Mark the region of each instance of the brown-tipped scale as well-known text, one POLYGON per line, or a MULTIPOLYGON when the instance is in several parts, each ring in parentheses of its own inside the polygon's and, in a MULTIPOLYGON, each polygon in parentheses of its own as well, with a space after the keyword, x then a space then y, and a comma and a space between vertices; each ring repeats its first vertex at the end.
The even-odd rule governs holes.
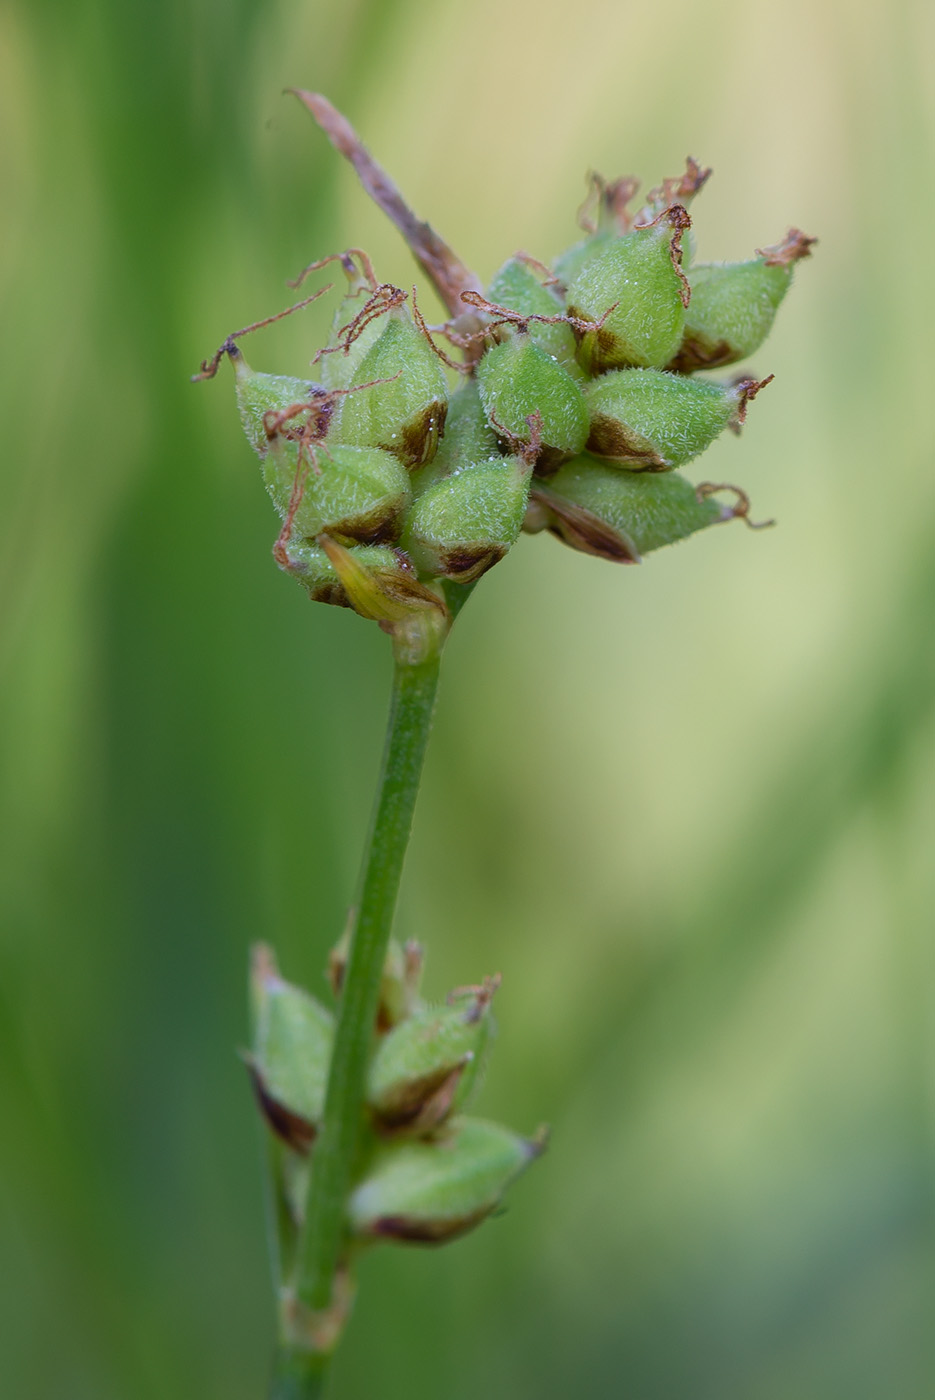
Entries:
POLYGON ((494 1029, 490 1006, 500 978, 489 978, 480 986, 453 993, 445 1006, 419 1008, 393 1028, 380 1042, 371 1061, 366 1100, 381 1129, 422 1133, 435 1128, 455 1109, 463 1107, 477 1079, 494 1029))
POLYGON ((675 472, 662 475, 622 471, 585 454, 564 466, 548 483, 534 484, 527 527, 532 534, 546 528, 575 549, 617 562, 636 563, 647 553, 683 539, 700 530, 744 513, 736 507, 728 507, 675 472))
POLYGON ((324 1107, 325 1089, 334 1033, 333 1018, 327 1010, 302 989, 283 980, 271 949, 262 944, 254 947, 251 964, 251 995, 254 1025, 253 1044, 247 1062, 262 1111, 273 1132, 295 1150, 305 1154, 315 1138, 324 1107))

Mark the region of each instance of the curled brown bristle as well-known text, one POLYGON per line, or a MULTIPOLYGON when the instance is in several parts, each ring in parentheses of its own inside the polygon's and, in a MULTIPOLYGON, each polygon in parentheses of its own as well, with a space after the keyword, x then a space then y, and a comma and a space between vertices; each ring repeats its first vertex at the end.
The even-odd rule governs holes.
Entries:
POLYGON ((634 221, 636 224, 649 222, 661 212, 675 204, 691 200, 701 189, 712 174, 712 169, 703 167, 690 155, 686 160, 686 169, 682 175, 663 179, 660 185, 654 188, 648 193, 645 206, 639 212, 634 221))
POLYGON ((540 411, 536 409, 532 414, 528 415, 525 420, 530 432, 529 443, 521 450, 520 454, 526 466, 530 471, 534 468, 542 449, 542 439, 543 419, 540 411))
MULTIPOLYGON (((288 546, 291 540, 295 516, 303 498, 309 467, 300 454, 298 460, 287 512, 280 533, 275 542, 272 551, 279 568, 288 569, 288 546)), ((320 472, 313 447, 309 446, 308 450, 314 463, 316 470, 320 472)))
POLYGON ((417 290, 414 284, 412 290, 412 308, 414 321, 433 352, 447 367, 460 374, 467 374, 471 373, 471 367, 461 362, 454 361, 445 352, 441 350, 435 342, 429 328, 426 323, 417 302, 417 290))
POLYGON ((639 188, 639 180, 632 176, 622 176, 609 181, 597 172, 591 171, 588 175, 588 192, 577 213, 577 224, 586 234, 594 234, 601 227, 609 223, 622 234, 628 231, 633 222, 627 207, 639 188))
POLYGON ((739 426, 745 422, 747 407, 753 401, 760 391, 772 382, 775 377, 773 373, 762 380, 758 381, 752 378, 742 378, 736 381, 734 387, 738 394, 738 403, 733 422, 739 426))
POLYGON ((524 250, 518 250, 514 255, 515 259, 534 271, 543 275, 543 286, 549 286, 561 287, 564 285, 547 265, 524 250))
POLYGON ((566 324, 583 333, 603 326, 607 318, 619 303, 615 303, 604 312, 598 322, 568 313, 558 313, 552 316, 533 313, 521 313, 488 300, 479 293, 468 291, 462 294, 462 300, 495 318, 471 338, 486 335, 501 325, 510 324, 521 330, 528 328, 528 324, 534 322, 540 324, 566 324))
POLYGON ((229 335, 215 353, 211 360, 202 360, 199 372, 191 377, 192 382, 197 382, 215 377, 221 360, 226 353, 233 359, 238 354, 235 341, 252 332, 270 325, 311 304, 331 289, 332 284, 328 284, 308 297, 278 313, 251 324, 229 335))
POLYGON ((817 238, 808 236, 796 228, 790 228, 783 240, 775 245, 755 249, 756 254, 764 259, 767 266, 789 266, 810 255, 812 246, 818 242, 817 238))
POLYGON ((705 482, 699 484, 696 488, 696 497, 700 501, 723 491, 728 491, 734 494, 736 499, 731 511, 732 517, 742 519, 749 528, 755 530, 770 528, 776 525, 775 519, 770 519, 759 522, 753 522, 749 517, 751 503, 748 494, 737 486, 727 483, 720 484, 705 482))
POLYGON ((691 219, 686 209, 681 204, 674 204, 662 212, 650 224, 639 227, 651 227, 654 223, 667 222, 674 231, 670 244, 670 256, 673 268, 680 282, 680 297, 683 307, 687 309, 690 302, 691 292, 689 281, 681 266, 682 246, 682 236, 691 226, 691 219))
POLYGON ((608 217, 612 219, 621 233, 625 233, 631 227, 633 220, 627 207, 639 188, 639 180, 632 176, 623 176, 607 183, 602 196, 602 206, 608 217))
POLYGON ((354 247, 338 253, 331 254, 308 264, 295 279, 286 282, 289 287, 297 289, 311 272, 318 270, 338 260, 349 277, 357 277, 358 271, 354 262, 355 257, 359 260, 362 275, 372 291, 376 289, 377 282, 369 255, 362 249, 354 247))
POLYGON ((711 167, 703 167, 693 157, 689 156, 686 159, 686 170, 679 180, 673 191, 674 197, 679 200, 692 197, 698 193, 713 173, 711 167))
POLYGON ((406 302, 408 294, 392 284, 385 283, 377 286, 356 316, 337 332, 337 345, 321 348, 312 361, 313 366, 325 355, 339 352, 347 355, 351 346, 371 322, 406 302))
POLYGON ((502 982, 502 974, 496 973, 484 978, 481 984, 456 987, 448 994, 446 1001, 448 1005, 452 1005, 462 998, 468 996, 474 998, 466 1014, 468 1022, 473 1023, 479 1020, 491 1003, 502 982))
POLYGON ((597 231, 597 221, 594 215, 599 207, 601 198, 606 185, 604 178, 597 171, 589 171, 586 178, 587 192, 576 214, 576 221, 580 229, 587 234, 592 235, 597 231))
MULTIPOLYGON (((308 400, 297 402, 281 410, 268 410, 263 416, 263 424, 268 440, 278 436, 299 444, 299 456, 313 444, 322 442, 327 435, 339 398, 398 380, 402 374, 402 370, 393 376, 373 380, 343 388, 327 390, 322 387, 315 390, 308 400), (300 424, 294 421, 302 417, 300 424)), ((321 474, 317 461, 310 457, 309 461, 316 474, 321 474)))

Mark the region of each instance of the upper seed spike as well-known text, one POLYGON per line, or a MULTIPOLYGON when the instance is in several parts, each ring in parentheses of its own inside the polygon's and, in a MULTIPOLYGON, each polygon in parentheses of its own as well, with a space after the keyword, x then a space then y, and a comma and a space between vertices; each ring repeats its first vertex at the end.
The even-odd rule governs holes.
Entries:
POLYGON ((733 514, 749 520, 745 498, 730 512, 679 480, 664 486, 625 484, 634 471, 669 472, 698 455, 724 427, 740 430, 749 402, 773 377, 718 384, 688 380, 693 370, 737 361, 763 342, 794 269, 817 241, 794 228, 746 264, 691 267, 689 205, 712 171, 688 156, 683 172, 652 187, 634 214, 637 180, 593 175, 578 219, 587 237, 557 260, 554 271, 522 249, 501 265, 484 296, 477 279, 438 235, 415 215, 343 117, 320 93, 292 91, 354 167, 364 188, 398 227, 450 313, 442 327, 428 327, 416 293, 379 281, 366 251, 355 246, 310 262, 290 286, 336 261, 349 279, 328 344, 315 355, 324 382, 253 373, 236 347, 237 339, 313 302, 322 291, 229 336, 195 378, 212 378, 226 353, 234 362, 245 431, 260 456, 284 524, 274 551, 278 562, 317 596, 351 605, 392 633, 398 655, 425 656, 448 630, 449 583, 470 584, 511 546, 519 528, 549 528, 588 552, 635 563, 644 550, 733 514), (448 380, 438 364, 464 378, 452 401, 448 438, 437 456, 448 413, 448 380), (387 450, 411 473, 404 485, 386 473, 387 450), (434 330, 463 352, 463 361, 436 344, 434 330))

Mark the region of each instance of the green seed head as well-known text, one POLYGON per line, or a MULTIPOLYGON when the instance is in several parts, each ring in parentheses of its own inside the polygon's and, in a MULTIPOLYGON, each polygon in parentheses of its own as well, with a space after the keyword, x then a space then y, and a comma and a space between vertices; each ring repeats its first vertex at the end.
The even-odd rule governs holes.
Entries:
POLYGON ((433 460, 445 423, 448 397, 447 385, 439 360, 424 334, 417 328, 404 305, 396 305, 383 318, 382 330, 355 368, 351 385, 365 386, 346 398, 335 435, 341 443, 384 448, 408 468, 420 467, 433 460))
POLYGON ((347 542, 372 543, 394 540, 411 497, 408 475, 395 457, 381 449, 317 443, 307 460, 299 461, 299 445, 276 434, 263 461, 263 473, 267 488, 282 519, 290 519, 292 535, 312 540, 324 531, 347 542))
POLYGON ((628 365, 662 368, 671 360, 682 341, 688 288, 679 263, 681 234, 691 224, 686 211, 676 204, 649 226, 633 228, 626 236, 610 241, 580 272, 567 289, 568 314, 597 323, 580 339, 578 359, 590 374, 628 365))
POLYGON ((618 562, 638 563, 644 554, 682 539, 703 528, 747 513, 745 508, 724 506, 704 487, 695 488, 685 478, 673 472, 662 475, 624 471, 584 455, 565 465, 547 484, 535 484, 531 493, 532 515, 528 525, 533 531, 548 528, 571 547, 618 562))
POLYGON ((350 1198, 348 1209, 350 1229, 359 1238, 423 1244, 440 1244, 468 1232, 495 1209, 507 1188, 543 1150, 543 1142, 527 1140, 499 1125, 481 1120, 466 1118, 452 1121, 443 1133, 429 1141, 393 1143, 378 1150, 367 1173, 350 1198))
POLYGON ((453 994, 446 1006, 419 1009, 397 1025, 381 1040, 371 1064, 366 1098, 382 1130, 406 1130, 420 1134, 434 1129, 456 1108, 463 1105, 475 1083, 494 1028, 489 1006, 500 979, 488 979, 482 986, 453 994))
MULTIPOLYGON (((487 295, 491 302, 527 316, 553 317, 562 314, 565 306, 558 296, 538 279, 528 261, 515 255, 503 265, 492 280, 487 295)), ((530 322, 527 327, 530 339, 565 367, 575 365, 576 342, 571 326, 563 323, 554 324, 530 322)))
POLYGON ((795 263, 808 255, 815 241, 793 228, 782 243, 773 248, 761 250, 754 260, 733 264, 698 264, 690 270, 691 300, 685 316, 684 338, 671 366, 683 373, 735 363, 755 352, 763 343, 770 331, 778 308, 791 284, 795 263))
MULTIPOLYGON (((711 173, 689 157, 683 175, 662 181, 634 211, 637 180, 594 177, 578 218, 585 237, 555 260, 556 276, 524 252, 505 260, 482 296, 475 277, 426 226, 403 217, 397 194, 383 191, 449 313, 441 332, 462 357, 458 363, 436 345, 412 295, 375 277, 368 255, 356 248, 310 263, 301 276, 339 261, 348 279, 327 346, 314 358, 323 382, 254 373, 239 352, 241 338, 309 305, 328 288, 229 335, 193 379, 212 379, 226 355, 234 362, 241 417, 284 525, 273 554, 314 598, 349 606, 391 634, 397 660, 416 665, 437 652, 474 581, 509 550, 521 531, 550 530, 579 549, 625 563, 716 522, 747 513, 746 499, 730 509, 679 477, 661 480, 702 453, 725 427, 740 428, 748 403, 768 380, 719 384, 691 379, 692 371, 737 361, 760 347, 790 283, 795 265, 816 241, 796 230, 746 263, 693 265, 686 274, 692 225, 686 209, 711 173), (441 363, 464 376, 450 398, 441 363)), ((360 151, 361 168, 376 178, 371 160, 360 151)), ((314 111, 324 100, 304 95, 314 111)), ((403 1013, 387 1011, 387 1026, 403 1013)), ((355 141, 343 126, 341 141, 355 141)))
POLYGON ((750 381, 728 386, 696 380, 653 369, 633 369, 609 372, 593 381, 585 390, 592 422, 587 446, 589 451, 635 470, 663 471, 681 466, 700 454, 724 429, 741 421, 747 402, 761 386, 750 381))
POLYGON ((504 556, 520 534, 528 500, 530 469, 523 459, 513 457, 471 463, 458 472, 431 485, 417 497, 404 519, 402 544, 421 574, 427 577, 445 577, 464 584, 478 578, 504 556))
POLYGON ((333 1037, 333 1020, 329 1012, 305 991, 282 980, 272 950, 260 944, 253 951, 251 970, 251 994, 254 1024, 252 1053, 247 1059, 261 1108, 271 1129, 292 1148, 305 1154, 312 1144, 321 1119, 333 1037))
POLYGON ((531 442, 529 418, 539 413, 541 439, 537 467, 540 472, 552 470, 565 460, 581 451, 588 436, 589 424, 587 408, 581 389, 559 364, 525 333, 516 333, 507 340, 487 351, 476 370, 479 392, 489 423, 512 448, 531 442))

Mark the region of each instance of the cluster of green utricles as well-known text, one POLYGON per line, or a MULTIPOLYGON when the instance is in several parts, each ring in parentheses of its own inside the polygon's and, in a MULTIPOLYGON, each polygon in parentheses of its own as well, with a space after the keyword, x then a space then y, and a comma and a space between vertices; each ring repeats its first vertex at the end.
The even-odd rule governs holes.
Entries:
MULTIPOLYGON (((405 1243, 441 1243, 465 1233, 494 1211, 507 1187, 543 1148, 543 1138, 528 1140, 495 1123, 466 1116, 462 1112, 479 1079, 493 1032, 491 1003, 499 978, 453 991, 443 1005, 429 1005, 419 996, 422 956, 418 944, 392 944, 385 964, 374 1045, 367 1078, 366 1109, 369 1128, 347 1204, 346 1223, 349 1240, 359 1245, 381 1239, 405 1243)), ((273 1158, 282 1284, 290 1285, 304 1217, 310 1162, 322 1118, 334 1030, 333 1014, 303 989, 284 981, 267 946, 255 948, 252 967, 253 1047, 246 1058, 269 1134, 273 1158)), ((340 997, 347 945, 340 943, 330 959, 332 991, 340 997)))
POLYGON ((448 613, 441 580, 469 584, 504 556, 522 531, 548 530, 574 547, 614 561, 636 563, 649 551, 746 512, 744 493, 730 506, 678 473, 726 428, 739 429, 749 401, 764 382, 744 375, 725 380, 693 378, 693 373, 736 363, 760 348, 791 281, 794 266, 815 241, 792 229, 782 243, 735 264, 691 264, 689 204, 709 174, 690 160, 685 175, 660 186, 634 216, 627 210, 637 182, 593 180, 594 216, 582 214, 586 237, 548 267, 521 253, 500 268, 485 295, 463 291, 464 313, 436 329, 463 357, 457 363, 440 350, 405 291, 377 281, 362 255, 340 255, 349 282, 327 346, 316 356, 317 381, 256 373, 231 341, 243 427, 262 460, 265 481, 283 522, 275 557, 316 599, 352 607, 394 632, 413 620, 444 628, 448 613))

